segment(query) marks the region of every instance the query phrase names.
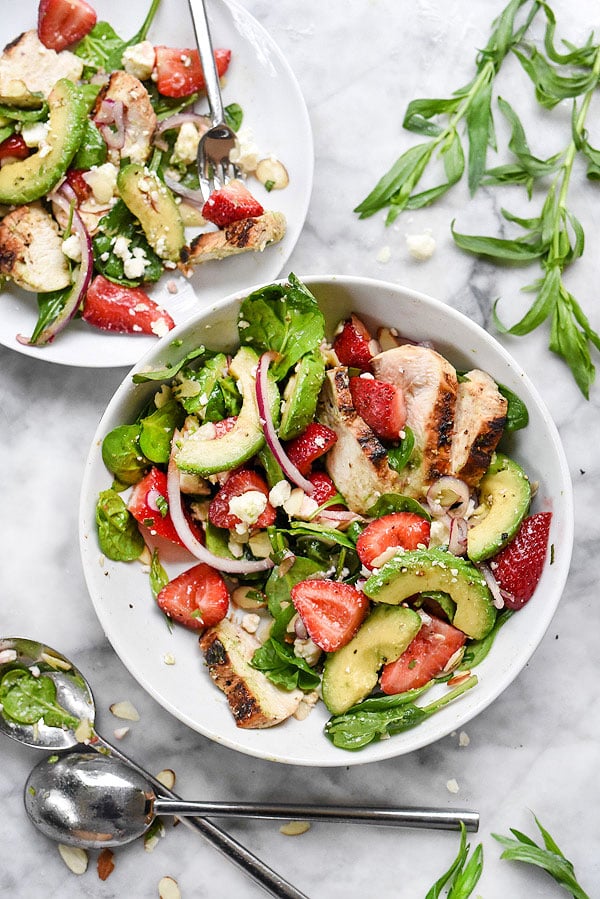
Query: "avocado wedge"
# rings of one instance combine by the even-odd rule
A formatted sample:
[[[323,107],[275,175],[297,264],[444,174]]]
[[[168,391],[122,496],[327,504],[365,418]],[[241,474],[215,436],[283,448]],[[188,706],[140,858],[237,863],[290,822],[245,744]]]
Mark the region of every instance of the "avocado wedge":
[[[506,456],[498,453],[479,484],[480,505],[469,520],[469,529],[467,535],[467,555],[473,562],[479,562],[489,558],[498,552],[512,540],[529,509],[531,498],[531,488],[529,480],[523,469],[515,462]]]
[[[30,203],[46,195],[62,178],[71,162],[81,142],[87,118],[88,107],[81,90],[72,82],[67,79],[62,79],[57,82],[48,99],[49,115],[49,127],[46,145],[49,149],[43,148],[26,158],[3,166],[0,170],[0,203],[17,206]]]
[[[480,639],[487,635],[493,626],[496,614],[491,593],[483,577],[471,562],[439,548],[400,552],[367,579],[362,591],[370,598],[378,603],[401,604],[413,596],[424,592],[439,591],[449,594],[456,607],[452,624],[473,639]]]
[[[178,206],[172,193],[156,173],[138,164],[131,163],[123,167],[118,174],[117,185],[121,198],[130,211],[138,220],[150,245],[160,258],[175,262],[179,261],[181,251],[185,244],[184,226]]]
[[[198,432],[192,432],[185,437],[176,458],[176,465],[180,470],[195,473],[204,477],[234,468],[251,458],[263,447],[265,440],[259,417],[255,393],[255,383],[258,355],[249,347],[241,347],[231,362],[230,372],[237,379],[243,398],[242,407],[233,428],[221,437],[208,440],[198,438]],[[278,415],[280,399],[278,389],[273,380],[269,377],[269,406],[275,419]]]

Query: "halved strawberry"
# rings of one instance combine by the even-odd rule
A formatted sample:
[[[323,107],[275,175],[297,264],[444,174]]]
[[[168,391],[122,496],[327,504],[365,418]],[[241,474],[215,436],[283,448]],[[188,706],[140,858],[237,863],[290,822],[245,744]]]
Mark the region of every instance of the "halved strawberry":
[[[0,160],[10,159],[19,160],[27,158],[31,152],[24,139],[21,134],[13,134],[0,143]]]
[[[90,32],[96,23],[97,17],[95,10],[84,0],[40,0],[38,11],[38,36],[40,40],[47,48],[60,51],[78,42]]]
[[[313,484],[314,490],[310,497],[316,501],[319,506],[336,496],[338,492],[336,487],[329,475],[322,471],[314,471],[309,474],[307,479]],[[337,504],[327,507],[333,509],[340,509],[344,506]]]
[[[268,498],[269,490],[268,485],[258,473],[250,469],[241,468],[231,474],[211,501],[209,505],[209,521],[217,527],[224,528],[231,530],[244,523],[243,519],[232,511],[230,504],[233,499],[237,500],[245,494],[251,492],[257,492]],[[275,509],[268,501],[254,522],[245,522],[254,528],[266,528],[274,523],[276,515]],[[249,517],[253,517],[250,502],[249,504]]]
[[[133,334],[138,333],[153,334],[160,337],[176,325],[169,313],[152,300],[144,290],[114,283],[101,275],[97,275],[88,288],[83,305],[82,317],[89,324],[104,330]]]
[[[418,688],[440,674],[451,659],[465,643],[466,637],[464,633],[442,619],[432,616],[428,616],[418,633],[402,655],[396,660],[385,665],[380,676],[380,687],[385,694],[395,694]]]
[[[406,407],[402,390],[394,385],[367,376],[359,377],[350,377],[349,385],[354,407],[359,415],[380,438],[391,441],[398,440],[401,432],[406,422]]]
[[[191,629],[199,631],[218,623],[226,616],[229,606],[229,594],[222,576],[218,571],[205,563],[200,563],[181,574],[166,585],[157,595],[157,602],[162,611],[173,620]]]
[[[357,368],[363,371],[370,371],[372,354],[370,345],[371,335],[362,321],[356,315],[352,314],[343,324],[342,330],[334,337],[333,348],[341,364]]]
[[[421,545],[428,546],[430,534],[430,521],[414,512],[401,511],[384,515],[368,524],[358,537],[356,545],[356,549],[362,564],[369,568],[377,567],[375,563],[388,549],[400,547],[407,550],[417,549]]]
[[[128,510],[138,522],[149,529],[152,534],[165,538],[176,544],[183,545],[176,531],[168,510],[167,487],[167,476],[162,470],[156,467],[152,467],[142,480],[134,486],[128,502]]]
[[[182,49],[163,46],[155,46],[156,56],[156,84],[158,91],[161,95],[173,98],[185,97],[205,89],[206,83],[197,49]],[[215,61],[219,77],[223,76],[229,67],[231,56],[231,50],[219,48],[214,51]]]
[[[314,461],[327,452],[338,440],[336,432],[327,426],[317,422],[311,422],[300,435],[287,443],[285,449],[289,458],[303,475],[307,475]]]
[[[79,203],[83,202],[89,198],[92,192],[91,188],[83,176],[87,170],[83,169],[75,169],[71,168],[66,173],[66,180],[75,193]]]
[[[263,207],[253,196],[243,182],[238,179],[234,179],[221,188],[214,191],[202,207],[202,214],[204,218],[222,228],[233,222],[262,215],[264,211]]]
[[[307,579],[293,586],[291,590],[292,601],[314,643],[326,652],[334,652],[350,641],[366,617],[370,606],[369,599],[352,585],[323,579]]]
[[[552,512],[541,512],[532,515],[524,519],[514,539],[490,561],[490,568],[501,589],[507,593],[504,597],[505,607],[517,611],[530,599],[534,592],[542,573],[547,553]]]

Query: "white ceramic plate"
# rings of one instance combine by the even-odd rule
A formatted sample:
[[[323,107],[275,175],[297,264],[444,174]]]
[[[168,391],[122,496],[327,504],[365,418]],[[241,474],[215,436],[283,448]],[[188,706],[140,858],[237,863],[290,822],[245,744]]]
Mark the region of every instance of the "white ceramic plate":
[[[198,636],[177,626],[170,633],[150,594],[148,577],[139,564],[114,563],[101,558],[93,519],[98,492],[108,487],[112,480],[101,460],[101,440],[115,425],[132,422],[157,386],[133,385],[129,374],[110,403],[100,423],[86,464],[80,506],[80,541],[84,569],[95,610],[115,650],[136,679],[162,705],[190,727],[219,742],[244,753],[286,763],[322,766],[338,766],[363,763],[407,753],[429,744],[459,728],[489,705],[521,671],[544,635],[560,599],[569,568],[573,537],[572,489],[567,464],[558,433],[545,406],[523,370],[490,335],[460,313],[433,299],[385,282],[339,276],[327,278],[303,278],[320,302],[330,328],[353,310],[370,325],[396,325],[403,334],[418,340],[429,339],[459,369],[482,368],[521,397],[529,409],[530,425],[514,435],[508,451],[540,486],[532,509],[553,512],[551,538],[555,561],[545,569],[535,597],[500,630],[491,653],[477,669],[479,685],[414,729],[353,753],[335,748],[322,733],[328,714],[321,702],[304,722],[292,719],[268,730],[245,730],[236,728],[223,694],[212,684],[198,647]],[[201,342],[215,348],[234,348],[237,339],[236,314],[243,293],[223,300],[173,334],[183,342],[176,352],[183,354]],[[166,337],[133,370],[162,365],[174,355]],[[174,575],[191,564],[166,548]],[[174,655],[176,663],[168,667],[163,660],[166,653]]]
[[[260,253],[249,253],[199,267],[190,281],[177,274],[178,293],[172,296],[166,288],[167,274],[148,291],[155,300],[166,307],[177,324],[186,321],[200,309],[207,307],[223,296],[242,289],[248,284],[278,278],[303,228],[311,192],[313,172],[313,141],[307,110],[294,74],[273,39],[247,11],[233,0],[209,0],[208,7],[214,46],[232,49],[232,60],[223,91],[224,104],[239,103],[244,113],[244,127],[251,131],[255,142],[264,155],[273,154],[285,164],[290,176],[289,187],[268,194],[255,178],[248,180],[251,190],[264,207],[284,212],[287,220],[287,232],[282,242]],[[23,346],[16,339],[17,333],[31,335],[37,318],[37,297],[11,285],[1,292],[0,343],[21,353],[53,363],[87,367],[108,367],[131,366],[157,341],[154,337],[104,333],[79,321],[71,322],[50,346],[42,348]],[[156,43],[182,47],[195,46],[186,0],[163,0],[148,37]],[[149,6],[148,0],[91,0],[100,19],[110,22],[118,33],[125,38],[138,31]],[[4,3],[0,25],[0,48],[37,24],[37,0]]]

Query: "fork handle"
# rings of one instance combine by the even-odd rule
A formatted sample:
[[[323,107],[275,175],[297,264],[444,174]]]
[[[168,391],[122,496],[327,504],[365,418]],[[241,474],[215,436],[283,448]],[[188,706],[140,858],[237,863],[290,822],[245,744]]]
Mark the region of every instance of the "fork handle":
[[[219,79],[215,61],[206,7],[204,0],[187,0],[191,15],[200,59],[206,84],[206,89],[211,118],[213,126],[223,123],[224,119],[224,112]]]

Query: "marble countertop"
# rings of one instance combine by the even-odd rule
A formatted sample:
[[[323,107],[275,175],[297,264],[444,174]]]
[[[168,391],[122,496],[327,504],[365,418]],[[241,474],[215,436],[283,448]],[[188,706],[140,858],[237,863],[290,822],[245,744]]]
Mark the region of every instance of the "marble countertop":
[[[547,403],[564,442],[574,486],[576,522],[572,567],[560,606],[539,648],[512,686],[466,727],[468,746],[455,734],[410,755],[364,766],[305,769],[255,759],[214,744],[170,716],[132,678],[112,650],[95,617],[84,583],[77,538],[78,498],[84,462],[100,416],[126,370],[53,366],[0,347],[0,444],[2,473],[0,592],[0,634],[27,636],[44,641],[74,659],[94,686],[100,731],[110,738],[118,724],[108,710],[112,702],[129,698],[142,715],[122,741],[122,749],[154,772],[171,767],[177,774],[177,791],[188,797],[249,800],[253,798],[385,804],[391,791],[408,804],[468,807],[481,813],[481,827],[470,843],[483,842],[485,866],[475,894],[490,899],[564,896],[564,892],[541,870],[500,860],[500,846],[491,835],[516,827],[536,837],[534,812],[574,864],[580,881],[590,896],[600,894],[597,773],[600,767],[600,721],[597,644],[600,622],[598,602],[600,519],[594,506],[600,491],[600,392],[597,384],[586,402],[562,362],[548,352],[545,326],[526,338],[499,338],[526,370]],[[305,228],[283,274],[355,274],[398,282],[446,301],[492,331],[491,306],[498,296],[507,318],[517,319],[525,307],[520,287],[533,279],[535,269],[497,268],[461,253],[453,244],[449,224],[456,218],[458,229],[497,233],[501,205],[524,214],[536,207],[519,189],[481,190],[472,200],[461,183],[434,207],[404,214],[388,229],[381,214],[361,222],[352,211],[401,151],[419,140],[402,129],[403,112],[411,98],[445,95],[472,78],[474,49],[485,45],[490,20],[502,9],[502,2],[362,0],[274,4],[268,0],[243,0],[243,5],[271,33],[288,58],[306,99],[315,140],[314,187]],[[87,872],[78,877],[66,870],[56,848],[33,830],[22,809],[22,787],[39,754],[2,738],[0,748],[0,894],[24,899],[126,896],[133,899],[158,895],[158,881],[166,874],[177,880],[183,897],[235,896],[256,899],[266,893],[185,827],[171,828],[151,854],[139,842],[116,852],[116,868],[106,882],[99,880],[93,852]],[[317,824],[301,836],[283,836],[277,822],[228,822],[227,830],[312,899],[358,899],[370,895],[401,899],[421,898],[449,865],[459,847],[457,834]],[[570,287],[599,331],[600,211],[596,187],[576,166],[570,201],[586,231],[586,254],[566,276]],[[568,103],[551,117],[536,111],[517,62],[511,58],[501,74],[497,89],[519,107],[538,157],[559,149],[569,118]],[[598,22],[595,2],[554,0],[559,34],[580,43]],[[407,250],[406,235],[430,231],[437,248],[429,261],[416,261]],[[459,793],[451,795],[446,784],[455,779]],[[507,137],[498,120],[499,143]],[[590,124],[591,143],[600,143]]]

